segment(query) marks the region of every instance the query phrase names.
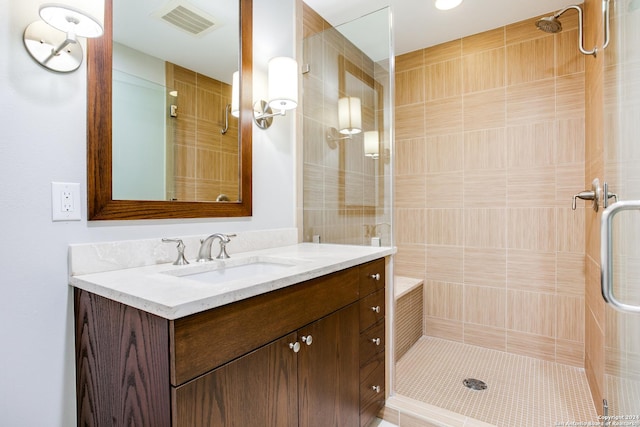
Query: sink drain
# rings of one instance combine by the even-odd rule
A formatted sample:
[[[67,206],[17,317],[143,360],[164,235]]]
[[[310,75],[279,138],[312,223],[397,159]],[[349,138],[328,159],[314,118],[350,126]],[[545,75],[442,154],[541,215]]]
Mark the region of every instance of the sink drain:
[[[483,381],[476,379],[472,378],[468,378],[463,380],[463,385],[468,388],[474,390],[484,390],[488,388],[487,384]]]

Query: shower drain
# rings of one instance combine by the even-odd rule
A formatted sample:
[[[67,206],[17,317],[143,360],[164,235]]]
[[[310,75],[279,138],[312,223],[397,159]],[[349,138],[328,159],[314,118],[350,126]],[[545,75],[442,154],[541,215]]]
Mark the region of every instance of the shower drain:
[[[487,385],[484,381],[472,378],[468,378],[463,380],[463,382],[464,386],[470,389],[475,390],[483,390],[487,389]]]

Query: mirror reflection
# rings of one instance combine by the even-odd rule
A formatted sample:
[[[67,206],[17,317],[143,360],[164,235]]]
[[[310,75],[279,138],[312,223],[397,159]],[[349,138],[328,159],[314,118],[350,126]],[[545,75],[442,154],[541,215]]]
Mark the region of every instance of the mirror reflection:
[[[238,119],[231,114],[233,72],[238,71],[239,33],[239,2],[191,0],[113,0],[113,91],[112,188],[114,200],[235,201],[240,200]]]
[[[378,170],[379,136],[379,129],[383,128],[383,102],[381,98],[382,92],[380,85],[363,67],[357,65],[340,55],[338,60],[339,70],[339,92],[341,97],[338,104],[338,120],[340,133],[349,135],[349,142],[340,144],[340,197],[341,207],[348,209],[364,209],[374,214],[379,201],[380,190],[376,177],[381,175]],[[348,131],[345,127],[354,129]]]

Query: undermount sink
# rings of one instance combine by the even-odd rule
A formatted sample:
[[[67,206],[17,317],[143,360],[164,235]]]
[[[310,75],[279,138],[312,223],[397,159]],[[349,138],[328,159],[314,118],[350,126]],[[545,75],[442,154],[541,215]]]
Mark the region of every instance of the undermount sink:
[[[213,284],[248,278],[252,277],[284,272],[293,267],[300,264],[300,260],[281,259],[266,257],[252,257],[238,260],[215,261],[214,263],[195,266],[192,268],[168,272],[166,273],[187,279]]]

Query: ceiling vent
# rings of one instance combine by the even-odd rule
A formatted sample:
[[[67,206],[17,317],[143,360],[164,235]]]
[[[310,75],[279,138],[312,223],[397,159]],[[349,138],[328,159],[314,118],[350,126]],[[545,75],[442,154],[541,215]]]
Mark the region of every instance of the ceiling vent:
[[[170,2],[168,5],[152,15],[159,18],[177,28],[194,36],[201,36],[221,26],[214,17],[190,4],[182,0]]]

